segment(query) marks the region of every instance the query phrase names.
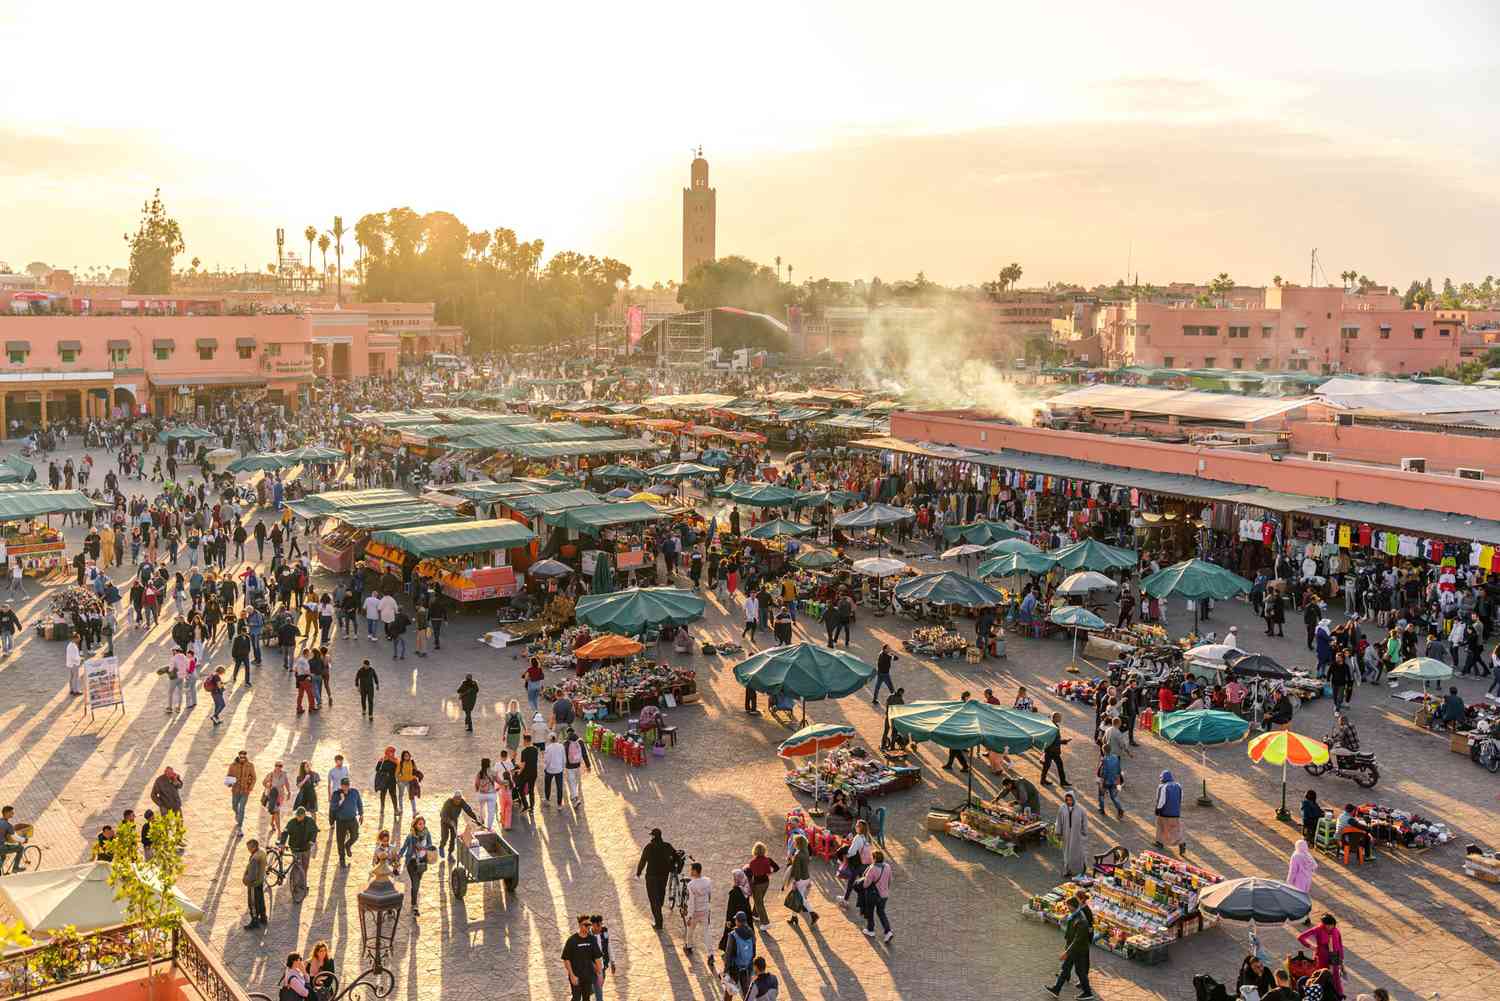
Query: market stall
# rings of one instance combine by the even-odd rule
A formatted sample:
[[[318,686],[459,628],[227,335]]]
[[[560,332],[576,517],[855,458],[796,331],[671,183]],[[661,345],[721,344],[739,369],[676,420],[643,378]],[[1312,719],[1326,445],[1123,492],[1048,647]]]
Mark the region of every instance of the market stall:
[[[377,529],[391,529],[457,522],[463,520],[461,515],[449,507],[426,501],[416,500],[405,503],[359,507],[327,515],[323,526],[312,548],[317,562],[334,573],[346,573],[352,570],[355,561],[368,545],[370,533]]]
[[[466,603],[513,595],[519,590],[518,567],[523,570],[533,557],[535,534],[527,527],[506,519],[483,520],[374,531],[365,558],[384,570],[406,577],[413,572],[434,581],[444,594],[459,602]]]
[[[583,717],[598,719],[616,718],[638,713],[643,707],[661,705],[665,696],[670,696],[672,704],[697,701],[696,671],[637,655],[626,660],[605,664],[586,671],[580,676],[567,677],[542,688],[542,697],[551,703],[566,696]],[[541,645],[538,652],[549,649],[547,645]]]
[[[0,543],[4,545],[0,560],[20,560],[25,576],[44,576],[66,566],[64,538],[61,531],[40,520],[51,514],[70,512],[75,514],[95,511],[95,502],[83,493],[75,490],[51,490],[31,484],[6,484],[0,491]]]
[[[832,750],[827,756],[797,765],[786,772],[784,777],[789,786],[810,796],[816,796],[816,801],[830,801],[835,790],[843,792],[850,802],[883,796],[914,787],[920,782],[920,767],[908,764],[892,765],[862,747],[850,747],[846,745]]]
[[[1096,863],[1089,885],[1071,881],[1030,898],[1023,915],[1060,926],[1069,917],[1068,899],[1083,889],[1090,894],[1089,906],[1094,916],[1095,944],[1125,957],[1151,964],[1164,962],[1169,943],[1204,928],[1204,917],[1199,908],[1199,892],[1223,880],[1220,873],[1149,850],[1132,854],[1118,862]]]

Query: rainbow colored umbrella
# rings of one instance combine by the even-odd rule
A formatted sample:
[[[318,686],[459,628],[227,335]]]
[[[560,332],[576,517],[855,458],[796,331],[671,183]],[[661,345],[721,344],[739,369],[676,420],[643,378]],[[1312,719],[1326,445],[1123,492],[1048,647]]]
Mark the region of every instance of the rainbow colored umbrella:
[[[820,775],[819,758],[822,751],[834,749],[852,739],[856,733],[854,727],[843,724],[815,723],[804,726],[778,746],[778,755],[785,758],[804,757],[810,754],[815,757],[814,767],[815,787],[810,815],[820,816],[824,813],[818,805],[820,798]]]
[[[1327,745],[1287,730],[1278,730],[1265,733],[1251,741],[1246,749],[1251,761],[1259,763],[1265,762],[1282,765],[1282,798],[1277,818],[1284,821],[1291,819],[1286,807],[1286,780],[1288,765],[1305,766],[1309,764],[1322,764],[1329,760],[1329,750]]]

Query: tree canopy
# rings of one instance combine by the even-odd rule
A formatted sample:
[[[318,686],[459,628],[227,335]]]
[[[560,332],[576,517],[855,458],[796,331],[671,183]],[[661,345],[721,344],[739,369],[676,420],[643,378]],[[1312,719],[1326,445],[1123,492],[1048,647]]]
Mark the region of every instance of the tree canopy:
[[[463,325],[477,348],[486,349],[510,345],[543,343],[586,333],[594,315],[606,312],[618,286],[628,280],[632,269],[618,260],[564,250],[543,262],[544,243],[539,239],[524,242],[512,229],[471,230],[454,215],[443,210],[420,214],[407,206],[361,216],[353,230],[360,252],[361,296],[364,301],[434,301],[438,323]]]
[[[786,305],[798,299],[792,286],[782,283],[771,268],[736,254],[698,265],[679,288],[677,301],[692,311],[724,306],[765,313],[779,318],[784,315]]]
[[[179,223],[168,215],[157,188],[151,200],[143,204],[137,232],[133,236],[126,234],[123,239],[130,249],[128,288],[132,294],[164,294],[170,292],[174,258],[186,249]]]

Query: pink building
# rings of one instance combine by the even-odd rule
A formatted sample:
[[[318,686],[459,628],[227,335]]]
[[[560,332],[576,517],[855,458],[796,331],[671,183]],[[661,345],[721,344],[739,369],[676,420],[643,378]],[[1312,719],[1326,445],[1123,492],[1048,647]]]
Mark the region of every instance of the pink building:
[[[1102,308],[1096,323],[1105,365],[1137,365],[1169,368],[1269,371],[1305,371],[1313,373],[1412,374],[1458,365],[1469,314],[1460,310],[1402,310],[1399,298],[1388,294],[1361,296],[1336,287],[1267,287],[1264,308],[1203,308],[1140,302]]]

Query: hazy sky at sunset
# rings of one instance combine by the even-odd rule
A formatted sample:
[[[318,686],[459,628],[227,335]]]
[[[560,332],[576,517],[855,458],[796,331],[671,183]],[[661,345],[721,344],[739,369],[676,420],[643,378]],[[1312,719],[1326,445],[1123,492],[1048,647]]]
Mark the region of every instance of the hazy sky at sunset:
[[[944,283],[980,281],[1017,259],[1029,285],[1050,280],[1111,281],[1133,264],[1145,280],[1199,279],[1225,269],[1243,282],[1266,283],[1274,272],[1305,280],[1308,249],[1317,246],[1330,276],[1351,266],[1384,283],[1500,272],[1500,60],[1500,12],[1489,2],[1207,5],[1199,3],[675,3],[618,4],[332,3],[186,4],[7,0],[0,10],[0,258],[18,269],[36,258],[61,267],[125,263],[122,235],[157,184],[204,264],[262,269],[274,256],[274,227],[284,226],[296,245],[303,227],[399,205],[452,211],[473,228],[507,226],[548,246],[621,257],[643,282],[679,277],[680,191],[693,144],[705,145],[719,199],[718,251],[793,262],[798,277],[903,277],[922,269]]]

